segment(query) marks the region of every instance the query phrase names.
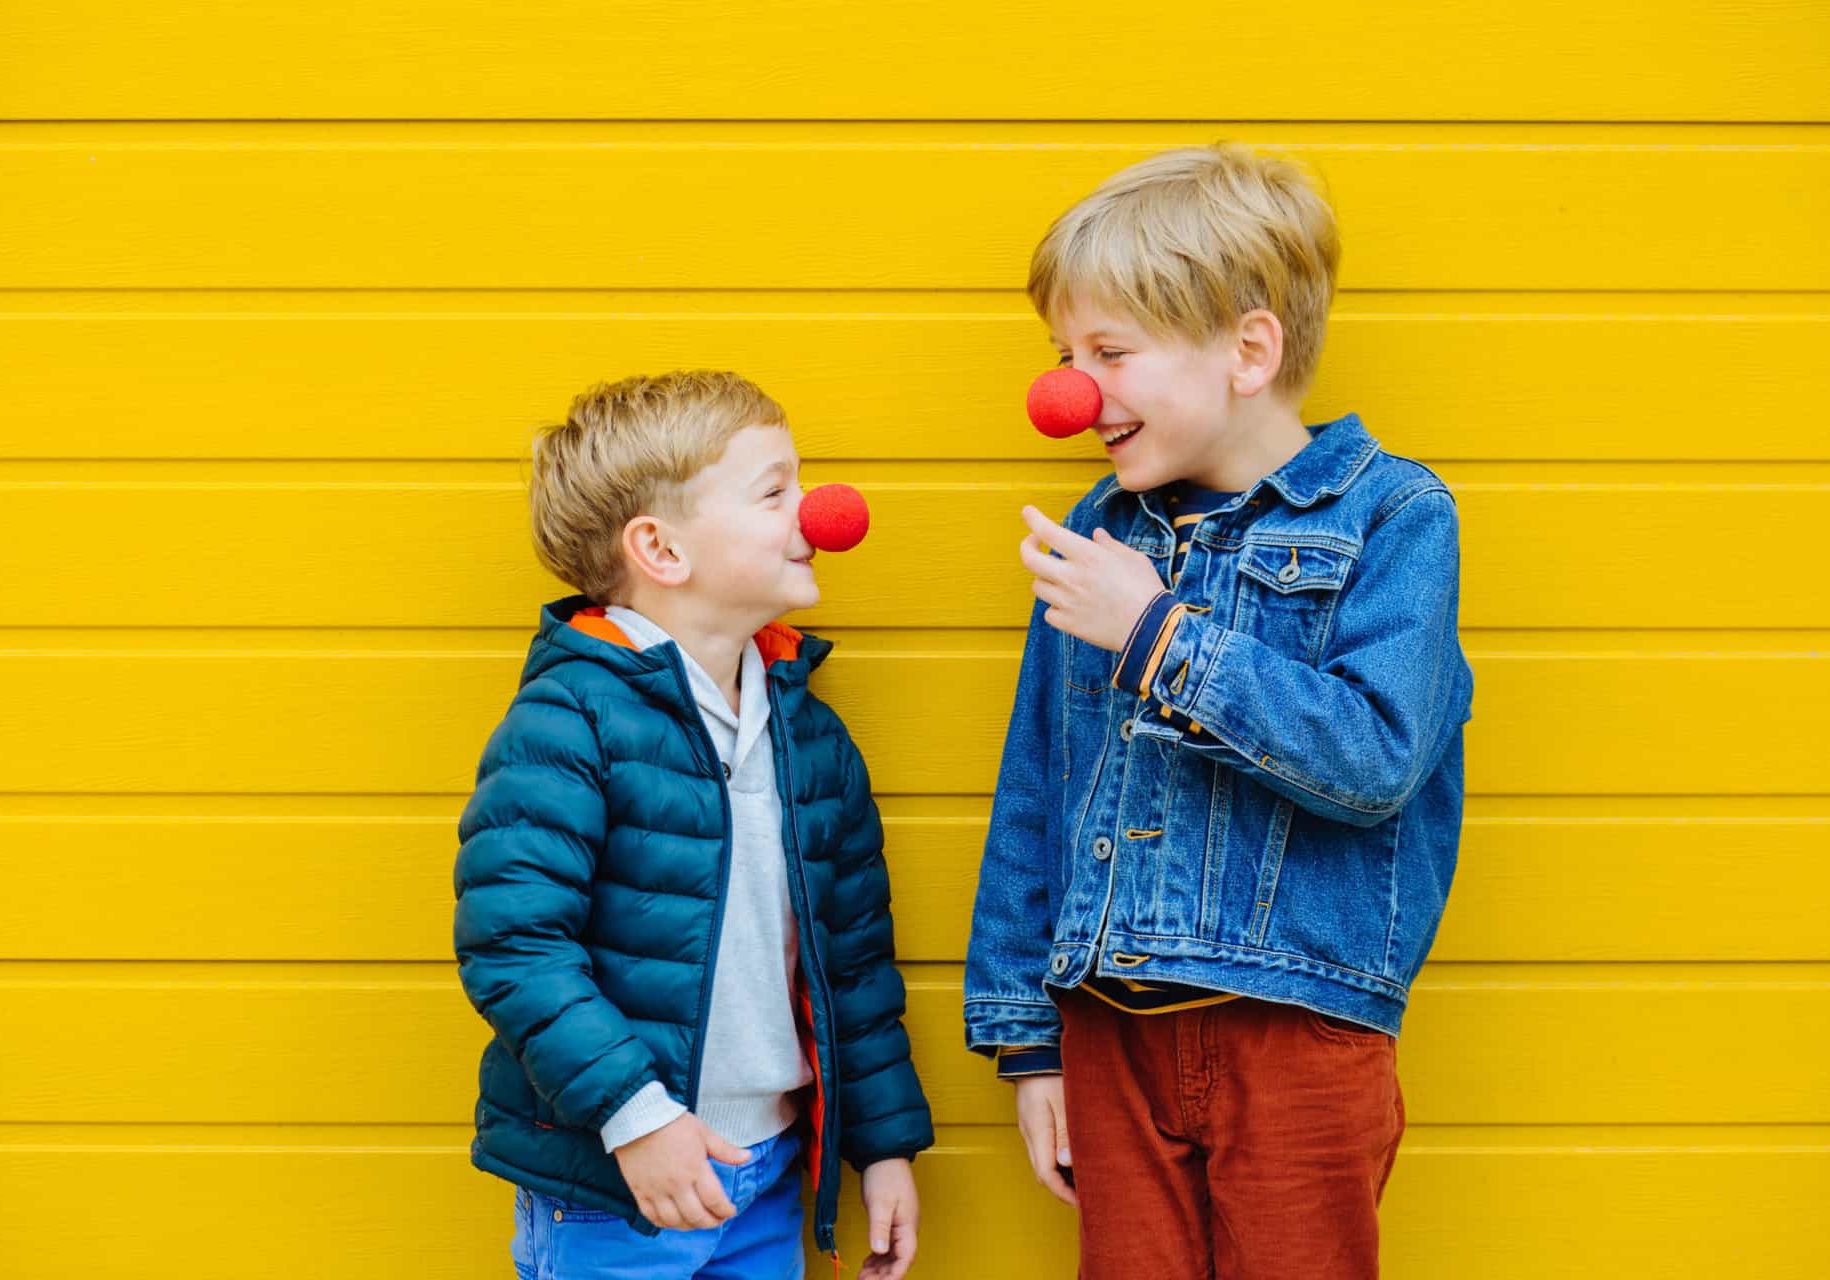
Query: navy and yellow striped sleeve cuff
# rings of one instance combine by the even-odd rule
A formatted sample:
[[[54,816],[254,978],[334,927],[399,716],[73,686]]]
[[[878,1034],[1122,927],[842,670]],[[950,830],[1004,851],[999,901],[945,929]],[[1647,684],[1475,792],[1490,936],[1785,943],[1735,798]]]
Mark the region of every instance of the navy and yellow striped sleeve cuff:
[[[997,1074],[1000,1079],[1014,1079],[1029,1076],[1062,1074],[1060,1050],[1057,1046],[1033,1046],[1015,1047],[1005,1046],[999,1048],[996,1054]]]
[[[1146,697],[1178,623],[1186,609],[1171,592],[1163,591],[1149,603],[1132,629],[1112,680],[1112,687]]]

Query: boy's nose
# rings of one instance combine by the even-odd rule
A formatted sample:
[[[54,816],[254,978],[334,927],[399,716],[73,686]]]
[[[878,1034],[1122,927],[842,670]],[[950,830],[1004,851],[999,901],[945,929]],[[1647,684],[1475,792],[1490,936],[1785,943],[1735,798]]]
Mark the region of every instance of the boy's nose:
[[[1068,438],[1085,430],[1098,420],[1103,409],[1103,396],[1096,380],[1084,371],[1069,367],[1059,367],[1041,374],[1030,386],[1026,401],[1027,413],[1036,429],[1052,438]]]
[[[870,517],[868,505],[860,492],[848,485],[835,483],[822,486],[806,493],[800,500],[799,519],[801,531],[811,545],[819,551],[844,552],[859,544],[868,532]]]

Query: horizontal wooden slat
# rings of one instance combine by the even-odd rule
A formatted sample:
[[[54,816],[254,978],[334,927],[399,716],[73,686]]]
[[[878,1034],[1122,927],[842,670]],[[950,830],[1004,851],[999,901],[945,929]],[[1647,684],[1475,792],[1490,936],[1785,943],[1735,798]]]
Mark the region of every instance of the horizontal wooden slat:
[[[531,625],[539,602],[565,593],[533,563],[523,486],[516,481],[280,480],[27,481],[0,485],[7,539],[0,540],[0,626],[207,626],[378,627]],[[1462,623],[1465,627],[1820,627],[1830,623],[1830,593],[1801,589],[1800,566],[1830,558],[1830,484],[1694,482],[1647,468],[1624,479],[1561,473],[1538,480],[1528,468],[1466,481],[1450,468],[1463,526]],[[1017,553],[1026,501],[1060,515],[1098,478],[1094,469],[1074,483],[963,480],[953,471],[928,481],[912,464],[892,479],[858,481],[873,508],[871,537],[858,550],[818,561],[824,603],[798,620],[810,626],[995,627],[1026,623],[1034,598]],[[805,472],[809,483],[848,476],[837,465]]]
[[[1198,119],[1824,119],[1830,112],[1822,86],[1830,74],[1822,12],[1800,2],[1688,4],[1679,16],[1652,0],[1619,0],[1601,8],[1565,0],[1519,8],[1432,0],[1375,12],[1345,0],[1326,0],[1297,12],[1274,7],[1235,10],[1178,0],[1125,14],[1124,51],[1148,50],[1144,75],[1095,70],[1113,14],[1096,3],[1006,4],[956,12],[911,0],[886,0],[866,19],[841,0],[737,5],[622,3],[609,10],[571,0],[537,0],[508,9],[479,0],[401,0],[381,5],[335,0],[304,14],[282,5],[192,0],[146,12],[89,1],[6,9],[0,27],[0,115],[16,118],[535,118]]]
[[[0,954],[25,959],[442,960],[450,954],[450,867],[456,844],[454,811],[439,818],[0,817],[0,843],[10,854],[9,893],[0,897]],[[1517,816],[1468,819],[1450,909],[1431,955],[1438,961],[1830,960],[1830,928],[1819,905],[1830,892],[1830,818],[1654,818]],[[886,818],[886,843],[893,881],[898,955],[908,961],[963,961],[986,821],[982,818],[892,816]],[[81,902],[80,913],[46,911],[46,904]]]
[[[482,744],[513,693],[518,654],[352,649],[339,654],[233,650],[133,654],[0,651],[0,683],[10,690],[0,736],[7,791],[20,792],[468,793]],[[1543,795],[1825,794],[1827,777],[1817,758],[1796,745],[1812,738],[1830,710],[1830,664],[1819,655],[1774,653],[1477,653],[1476,717],[1469,730],[1467,785],[1474,794]],[[882,794],[986,794],[992,789],[1017,667],[1012,639],[1000,632],[982,653],[839,652],[816,675],[816,689],[844,715],[872,768],[874,786]]]
[[[1020,286],[1031,249],[1051,218],[1113,171],[1162,147],[1212,138],[1213,126],[992,126],[866,134],[821,126],[768,130],[590,126],[179,126],[137,133],[78,125],[0,128],[0,188],[9,192],[0,284],[16,288],[995,288]],[[1812,290],[1830,286],[1830,149],[1821,130],[1459,131],[1333,124],[1236,129],[1252,142],[1285,146],[1322,171],[1348,236],[1340,283],[1352,289],[1604,289]],[[1735,191],[1735,200],[1697,199],[1708,191]]]
[[[1047,459],[1098,457],[1091,435],[1063,444],[1030,431],[1019,409],[1027,379],[1054,359],[1041,323],[1027,310],[925,312],[814,310],[785,301],[778,312],[741,304],[711,315],[658,309],[497,311],[480,295],[473,314],[339,311],[0,315],[0,400],[15,427],[0,434],[0,452],[18,458],[518,458],[534,425],[561,417],[571,396],[595,380],[685,365],[737,368],[756,379],[788,408],[806,458]],[[1569,300],[1549,296],[1533,312],[1446,300],[1435,314],[1384,310],[1348,299],[1337,311],[1307,417],[1318,422],[1354,409],[1393,451],[1430,459],[1830,459],[1830,439],[1796,405],[1830,399],[1830,315],[1764,314],[1756,301],[1700,314],[1635,313],[1627,299],[1608,313],[1568,313]],[[1569,361],[1571,348],[1606,352],[1606,359]]]
[[[464,1131],[439,1129],[405,1142],[382,1131],[320,1139],[308,1131],[247,1138],[227,1127],[200,1141],[162,1142],[155,1131],[102,1132],[69,1146],[6,1135],[0,1150],[0,1258],[29,1258],[42,1280],[137,1280],[170,1273],[202,1280],[244,1280],[256,1256],[263,1276],[284,1280],[335,1275],[341,1280],[483,1280],[506,1273],[512,1197],[507,1185],[468,1167]],[[1820,1131],[1694,1129],[1682,1135],[1629,1130],[1439,1130],[1413,1126],[1401,1148],[1382,1214],[1384,1271],[1398,1280],[1541,1280],[1552,1258],[1557,1276],[1580,1280],[1652,1275],[1679,1280],[1758,1275],[1765,1280],[1817,1280],[1830,1265],[1830,1249],[1815,1220],[1830,1182],[1830,1146]],[[922,1204],[918,1267],[929,1275],[1072,1275],[1075,1255],[1074,1217],[1035,1185],[1013,1126],[940,1128],[938,1145],[914,1165]],[[852,1263],[867,1255],[854,1175],[847,1169],[841,1202],[840,1255]],[[198,1223],[209,1222],[209,1248],[198,1248]],[[830,1262],[810,1257],[808,1275],[820,1275]]]
[[[8,1026],[10,1050],[0,1062],[0,1122],[461,1123],[474,1103],[474,1060],[488,1029],[464,1004],[452,966],[76,966],[16,963],[0,966],[0,1025]],[[1830,966],[1433,965],[1420,978],[1402,1042],[1408,1113],[1414,1122],[1437,1124],[1730,1123],[1827,1123],[1830,1109]],[[986,1062],[962,1049],[960,975],[955,966],[908,966],[910,1031],[926,1090],[941,1123],[1003,1123],[1009,1118],[1010,1096]],[[1648,1045],[1682,1045],[1682,1071]]]

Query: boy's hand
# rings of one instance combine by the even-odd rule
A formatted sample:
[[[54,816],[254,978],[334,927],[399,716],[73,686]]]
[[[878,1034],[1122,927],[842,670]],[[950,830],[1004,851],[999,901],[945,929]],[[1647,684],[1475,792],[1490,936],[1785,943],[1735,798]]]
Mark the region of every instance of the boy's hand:
[[[685,1230],[714,1227],[734,1216],[736,1211],[709,1163],[712,1158],[730,1166],[747,1163],[750,1153],[725,1141],[691,1112],[644,1136],[615,1149],[614,1155],[644,1217],[658,1227]]]
[[[1062,1176],[1061,1167],[1071,1168],[1072,1160],[1066,1123],[1063,1079],[1059,1074],[1022,1077],[1015,1084],[1018,1123],[1038,1182],[1066,1204],[1077,1206],[1077,1193]]]
[[[918,1198],[910,1160],[897,1158],[878,1161],[866,1167],[862,1177],[862,1197],[868,1220],[871,1254],[860,1269],[860,1280],[901,1280],[915,1257],[919,1214]]]
[[[1089,540],[1051,521],[1033,506],[1025,506],[1021,514],[1032,532],[1021,543],[1020,554],[1024,566],[1034,575],[1033,593],[1051,607],[1044,614],[1049,625],[1108,651],[1121,652],[1143,610],[1166,588],[1150,558],[1098,529]]]

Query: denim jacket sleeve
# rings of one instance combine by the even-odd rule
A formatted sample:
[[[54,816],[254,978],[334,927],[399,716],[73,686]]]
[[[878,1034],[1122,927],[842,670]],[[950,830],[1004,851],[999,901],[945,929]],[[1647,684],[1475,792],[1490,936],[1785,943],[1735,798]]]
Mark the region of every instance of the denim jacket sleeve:
[[[1046,606],[1039,603],[1032,613],[1001,763],[979,878],[966,966],[964,1007],[968,1048],[991,1056],[1000,1047],[1054,1046],[1059,1042],[1059,1015],[1043,986],[1055,923],[1050,881],[1060,844],[1059,796],[1061,785],[1062,644],[1059,633],[1042,620]]]
[[[1367,827],[1396,814],[1428,776],[1457,727],[1467,718],[1472,681],[1460,648],[1457,627],[1459,555],[1456,509],[1449,492],[1434,482],[1394,497],[1388,514],[1375,524],[1337,604],[1331,638],[1315,667],[1204,617],[1183,617],[1151,685],[1151,696],[1192,720],[1229,752],[1228,764],[1320,818]]]

